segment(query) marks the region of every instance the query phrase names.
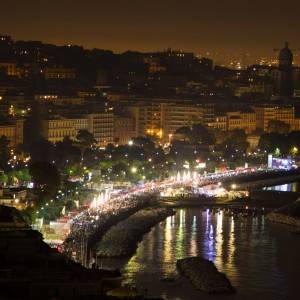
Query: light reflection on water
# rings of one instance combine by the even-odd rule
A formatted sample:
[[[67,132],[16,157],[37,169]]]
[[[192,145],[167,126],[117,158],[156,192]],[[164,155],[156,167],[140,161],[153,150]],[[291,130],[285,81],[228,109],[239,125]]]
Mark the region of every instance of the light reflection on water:
[[[299,186],[299,182],[292,182],[294,183],[289,183],[273,186],[264,187],[263,189],[266,190],[271,191],[288,192],[298,192],[300,191]]]
[[[215,299],[216,297],[196,291],[187,280],[177,280],[173,283],[160,281],[161,278],[178,276],[176,269],[176,259],[191,256],[200,255],[207,259],[214,261],[219,270],[225,273],[237,289],[237,295],[223,296],[227,299],[251,299],[259,295],[265,299],[297,299],[293,296],[298,289],[298,279],[300,275],[300,237],[291,234],[284,228],[279,225],[265,223],[264,217],[245,218],[241,217],[235,220],[223,212],[213,214],[211,211],[202,211],[198,209],[182,209],[174,216],[170,217],[155,227],[151,232],[144,236],[143,242],[141,242],[136,253],[123,268],[124,283],[135,285],[141,290],[147,288],[149,296],[163,296],[167,299]]]

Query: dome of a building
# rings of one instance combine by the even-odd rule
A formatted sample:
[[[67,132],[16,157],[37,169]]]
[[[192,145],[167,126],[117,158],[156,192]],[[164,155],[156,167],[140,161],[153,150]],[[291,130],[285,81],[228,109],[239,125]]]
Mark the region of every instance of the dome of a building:
[[[285,46],[283,49],[282,48],[279,54],[279,65],[282,66],[292,66],[293,60],[293,54],[289,47],[288,43],[286,41]]]

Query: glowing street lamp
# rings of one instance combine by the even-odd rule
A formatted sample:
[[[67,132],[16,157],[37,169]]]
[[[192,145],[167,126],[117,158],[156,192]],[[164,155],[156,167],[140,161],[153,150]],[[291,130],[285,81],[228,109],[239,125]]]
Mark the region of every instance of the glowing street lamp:
[[[137,172],[137,168],[136,167],[132,167],[131,170],[131,172],[135,174]]]
[[[281,154],[281,152],[279,148],[276,148],[274,152],[275,156],[279,157]]]
[[[297,155],[298,153],[298,148],[294,146],[293,148],[292,146],[291,153],[293,155]]]

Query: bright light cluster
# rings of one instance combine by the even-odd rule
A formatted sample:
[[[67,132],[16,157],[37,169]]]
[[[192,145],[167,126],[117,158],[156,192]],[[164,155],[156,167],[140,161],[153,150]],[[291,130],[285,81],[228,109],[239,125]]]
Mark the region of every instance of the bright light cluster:
[[[91,210],[92,209],[96,209],[100,207],[100,206],[104,204],[108,201],[109,201],[110,197],[110,192],[108,190],[104,190],[106,191],[101,193],[97,196],[95,196],[90,205]]]

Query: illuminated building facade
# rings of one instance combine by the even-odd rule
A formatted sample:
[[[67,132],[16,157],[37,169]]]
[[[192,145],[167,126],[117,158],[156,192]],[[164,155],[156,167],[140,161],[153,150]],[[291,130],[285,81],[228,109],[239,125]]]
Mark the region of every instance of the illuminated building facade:
[[[106,112],[101,112],[97,113],[89,114],[85,116],[87,118],[88,122],[88,131],[92,133],[97,142],[98,147],[105,147],[109,144],[113,144],[114,142],[114,115],[112,111],[104,111]]]
[[[74,125],[74,120],[70,119],[50,119],[48,120],[43,120],[42,123],[42,136],[49,141],[53,143],[55,143],[61,141],[66,137],[70,137],[70,139],[75,139],[76,135],[76,131]]]
[[[189,126],[194,125],[192,124],[202,123],[203,119],[203,110],[201,106],[194,105],[174,104],[164,104],[163,107],[163,137],[164,141],[168,141],[170,136],[172,136],[180,127]]]
[[[55,67],[46,67],[43,72],[45,79],[75,79],[76,77],[76,73],[75,69],[71,68]]]
[[[207,126],[212,129],[216,129],[222,131],[227,131],[227,116],[225,115],[221,115],[216,117],[215,117],[213,121],[207,123]]]
[[[147,135],[155,136],[158,138],[162,138],[163,132],[162,133],[163,125],[163,119],[164,113],[162,104],[158,102],[153,102],[149,103],[142,103],[138,105],[131,106],[127,108],[128,113],[135,119],[135,125],[136,131],[138,136],[142,136]]]
[[[237,129],[241,129],[245,131],[248,134],[253,132],[256,128],[256,116],[254,112],[245,112],[237,111],[235,112],[228,112],[226,113],[227,121],[227,130],[229,131]]]
[[[17,67],[16,63],[12,62],[0,62],[0,70],[4,70],[6,74],[6,75],[11,76],[15,76],[20,77],[21,73],[19,68]]]
[[[169,142],[170,136],[174,134],[178,128],[195,124],[208,122],[212,117],[211,106],[204,105],[197,105],[178,103],[151,102],[146,104],[144,103],[127,108],[127,110],[134,119],[135,119],[137,134],[141,136],[148,135],[157,137],[164,142]]]
[[[135,121],[132,117],[120,116],[115,116],[114,119],[114,140],[116,144],[121,145],[128,144],[129,141],[134,137],[136,137],[135,122]]]
[[[33,98],[41,103],[45,103],[45,104],[49,103],[60,106],[67,105],[79,105],[84,104],[85,101],[84,97],[72,96],[62,96],[55,94],[36,94]]]
[[[102,113],[97,113],[85,115],[86,116],[67,118],[59,118],[44,120],[42,122],[42,134],[44,138],[53,143],[61,141],[66,137],[69,137],[70,139],[75,140],[79,130],[86,130],[92,133],[97,142],[98,147],[104,147],[109,144],[114,142],[114,117],[112,112],[104,112]]]
[[[0,124],[0,137],[3,136],[7,137],[10,143],[9,146],[13,148],[17,146],[19,144],[23,143],[23,136],[24,124],[24,120],[20,119],[21,120],[16,120],[14,123],[10,124]]]
[[[260,105],[258,106],[254,106],[253,109],[255,111],[256,117],[256,127],[261,129],[264,131],[268,131],[269,123],[272,120],[282,121],[283,122],[290,125],[294,122],[295,116],[295,110],[293,106],[286,106],[266,105]]]

